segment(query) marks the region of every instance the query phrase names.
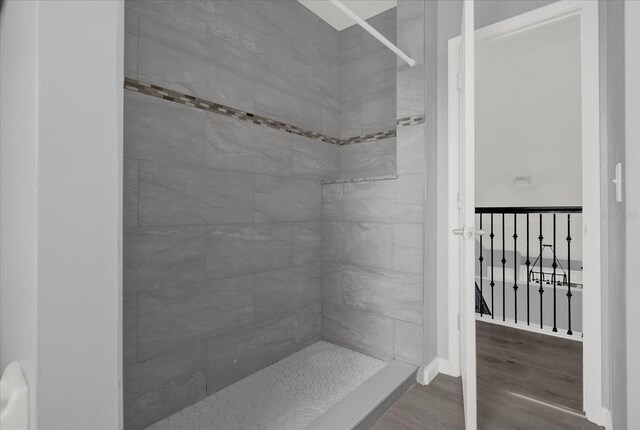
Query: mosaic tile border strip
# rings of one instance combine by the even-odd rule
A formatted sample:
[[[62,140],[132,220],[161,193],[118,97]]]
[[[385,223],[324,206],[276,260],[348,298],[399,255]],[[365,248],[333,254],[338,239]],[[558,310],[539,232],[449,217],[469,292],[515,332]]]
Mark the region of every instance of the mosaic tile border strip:
[[[359,178],[337,179],[330,180],[332,179],[322,180],[321,183],[322,185],[337,184],[359,182],[379,181],[386,180],[392,180],[400,178],[398,175],[386,175],[384,176],[365,177]]]
[[[397,121],[397,125],[400,126],[410,126],[419,124],[425,122],[425,115],[417,115],[399,119]]]
[[[331,137],[316,132],[241,110],[175,91],[151,84],[144,83],[137,80],[125,77],[124,84],[125,89],[196,108],[215,113],[236,118],[245,121],[309,138],[323,141],[331,144],[342,145],[378,141],[396,136],[396,129],[343,139]],[[396,123],[400,126],[407,126],[422,123],[425,119],[424,115],[399,119]]]

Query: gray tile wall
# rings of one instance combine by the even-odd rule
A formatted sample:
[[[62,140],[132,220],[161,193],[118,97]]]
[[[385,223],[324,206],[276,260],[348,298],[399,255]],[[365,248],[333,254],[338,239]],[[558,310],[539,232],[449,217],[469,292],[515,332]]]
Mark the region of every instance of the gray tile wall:
[[[321,179],[339,177],[339,150],[338,146],[125,90],[124,235],[124,355],[125,428],[138,429],[167,416],[321,338]],[[339,35],[297,2],[214,1],[131,1],[126,2],[126,75],[333,136],[339,136]]]
[[[137,429],[166,416],[321,338],[388,360],[396,358],[422,365],[422,304],[424,193],[424,126],[400,127],[397,138],[340,147],[140,94],[125,91],[124,256],[125,428]],[[295,1],[126,1],[126,75],[339,138],[395,128],[395,119],[425,112],[414,92],[421,86],[419,73],[411,72],[374,39],[356,27],[337,33]],[[422,24],[415,2],[402,2],[400,7],[370,20],[386,36],[400,44],[421,65]],[[398,172],[399,180],[320,186],[322,178],[382,176]]]
[[[358,26],[352,26],[340,32],[340,69],[341,73],[340,98],[340,138],[346,138],[395,129],[396,125],[396,55]],[[379,141],[345,145],[340,148],[340,177],[344,179],[394,175],[396,171],[396,142],[393,138]],[[391,41],[396,43],[396,7],[367,20],[369,23]]]
[[[425,123],[398,128],[393,147],[395,159],[393,167],[399,179],[391,180],[322,185],[322,330],[324,339],[386,360],[399,359],[423,367],[423,308],[425,189]],[[400,118],[425,113],[424,83],[424,2],[407,0],[397,3],[397,45],[418,62],[414,68],[409,68],[400,60],[393,59],[397,82],[396,117]],[[380,149],[366,143],[341,146],[341,172],[367,172],[363,176],[373,176],[382,163],[366,157],[366,153],[385,153]],[[356,39],[346,45],[359,54],[374,48],[360,46]],[[354,124],[347,121],[343,110],[343,124]]]

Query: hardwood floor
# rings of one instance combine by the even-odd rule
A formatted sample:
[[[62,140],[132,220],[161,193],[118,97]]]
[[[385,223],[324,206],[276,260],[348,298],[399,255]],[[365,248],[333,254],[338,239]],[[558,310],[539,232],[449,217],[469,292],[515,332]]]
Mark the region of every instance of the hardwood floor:
[[[476,327],[477,351],[477,373],[478,383],[519,394],[582,413],[583,409],[582,342],[540,334],[484,322],[477,322]]]
[[[483,322],[477,322],[478,429],[503,430],[593,430],[601,428],[587,421],[582,414],[582,342],[553,337]],[[374,426],[373,430],[447,430],[464,429],[461,380],[439,374],[429,386],[415,386],[399,400]]]
[[[399,400],[392,407],[374,426],[372,430],[464,430],[461,379],[439,374],[429,386],[415,386]],[[601,428],[589,422],[581,415],[573,413],[482,384],[478,384],[478,429],[483,430],[596,430]]]

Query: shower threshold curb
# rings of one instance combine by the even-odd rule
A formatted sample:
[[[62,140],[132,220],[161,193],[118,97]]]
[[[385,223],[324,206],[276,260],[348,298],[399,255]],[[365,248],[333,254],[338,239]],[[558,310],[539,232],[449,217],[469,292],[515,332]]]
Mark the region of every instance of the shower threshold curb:
[[[394,403],[416,383],[417,367],[398,360],[394,360],[325,412],[307,426],[305,430],[362,430],[370,428]]]

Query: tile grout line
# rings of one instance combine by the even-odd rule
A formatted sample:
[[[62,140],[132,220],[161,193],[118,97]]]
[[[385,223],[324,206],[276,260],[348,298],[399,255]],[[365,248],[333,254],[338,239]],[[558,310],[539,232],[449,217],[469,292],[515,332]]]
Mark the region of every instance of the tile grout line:
[[[340,146],[358,143],[368,143],[391,138],[397,135],[396,129],[378,132],[341,139],[329,136],[269,118],[206,100],[151,84],[147,84],[135,79],[124,77],[124,89],[144,94],[161,99],[234,118],[259,125],[263,125],[268,127],[304,137],[318,140]],[[425,122],[425,114],[402,118],[397,120],[397,126],[401,127],[419,124]]]

